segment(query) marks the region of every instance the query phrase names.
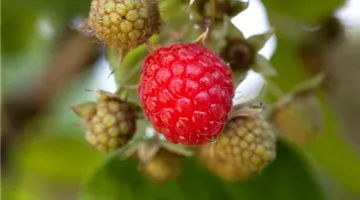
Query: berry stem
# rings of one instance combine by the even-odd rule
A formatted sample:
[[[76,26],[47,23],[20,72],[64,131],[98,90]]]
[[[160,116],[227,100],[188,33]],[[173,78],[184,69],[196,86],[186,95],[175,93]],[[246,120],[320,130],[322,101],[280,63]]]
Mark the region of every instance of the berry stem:
[[[274,95],[276,99],[281,99],[285,94],[279,86],[271,80],[269,79],[267,80],[268,84],[268,88],[270,92]]]
[[[183,147],[179,145],[174,144],[166,142],[162,142],[161,140],[160,145],[161,147],[169,151],[178,155],[185,156],[185,157],[189,157],[195,154],[194,153],[194,152]]]
[[[138,88],[138,84],[132,84],[134,85],[126,84],[120,84],[120,88],[121,87],[125,89],[132,90],[137,90]]]
[[[159,144],[161,140],[159,136],[159,133],[155,133],[153,137],[155,142]]]
[[[116,92],[117,94],[121,95],[124,90],[137,90],[138,88],[138,84],[130,85],[132,84],[126,84],[134,75],[141,67],[141,65],[139,65],[135,67],[129,72],[129,76],[122,82],[124,83],[119,83],[119,84],[118,88]]]
[[[108,77],[108,80],[112,74],[113,75],[116,71],[116,70],[120,68],[124,60],[124,59],[129,52],[129,50],[119,50],[118,61],[118,63],[115,69],[112,70]]]
[[[139,145],[144,139],[142,134],[139,134],[136,136],[131,140],[124,146],[120,149],[117,152],[120,157],[124,159],[128,158],[129,157],[133,154],[135,153],[138,148]]]
[[[134,75],[140,70],[142,66],[140,65],[136,65],[136,66],[132,68],[129,72],[127,77],[121,82],[123,83],[119,83],[119,86],[116,92],[117,94],[121,95],[124,89],[129,90],[137,90],[138,86],[138,84],[134,84],[134,85],[127,84],[128,81],[131,80]],[[121,56],[121,53],[119,53],[119,60],[122,59],[119,63],[121,62],[122,63],[124,59],[122,58],[125,58]],[[126,53],[125,56],[127,55],[128,51],[124,52]]]
[[[119,50],[118,61],[118,66],[116,67],[120,68],[122,63],[123,63],[124,59],[127,55],[129,52],[129,50]]]

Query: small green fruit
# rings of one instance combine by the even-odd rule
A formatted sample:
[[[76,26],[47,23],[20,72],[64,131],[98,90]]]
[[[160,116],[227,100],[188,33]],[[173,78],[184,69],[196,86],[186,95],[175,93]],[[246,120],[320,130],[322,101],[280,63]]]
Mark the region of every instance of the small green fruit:
[[[160,24],[160,14],[157,0],[93,0],[91,4],[91,8],[88,19],[86,20],[88,28],[90,28],[94,34],[98,39],[106,44],[122,49],[130,49],[134,48],[148,40],[149,37],[157,31]]]
[[[214,152],[213,145],[211,142],[200,147],[198,153],[198,158],[201,163],[208,169],[216,175],[221,178],[227,181],[244,181],[248,179],[250,175],[250,173],[245,172],[239,165],[231,160],[222,158],[216,154]]]
[[[105,152],[110,152],[118,149],[125,145],[134,135],[136,128],[136,120],[137,118],[136,113],[138,108],[131,103],[120,100],[116,95],[102,91],[98,91],[97,103],[85,103],[72,107],[75,113],[86,120],[86,141],[99,150]],[[86,114],[83,113],[90,113],[92,115]],[[94,105],[96,105],[96,109],[94,109]]]
[[[142,169],[145,176],[155,183],[160,184],[162,184],[168,181],[177,177],[181,171],[181,163],[180,156],[164,149],[160,149],[150,160],[144,163]]]
[[[270,118],[272,123],[279,132],[281,136],[293,142],[300,143],[304,143],[309,142],[316,138],[322,130],[323,126],[323,117],[319,101],[313,93],[298,93],[285,97],[279,101],[271,113]]]
[[[223,132],[214,145],[214,153],[221,158],[230,162],[236,163],[243,171],[247,173],[260,171],[275,159],[276,155],[276,138],[269,124],[259,115],[255,115],[251,116],[241,116],[233,119],[228,122]]]

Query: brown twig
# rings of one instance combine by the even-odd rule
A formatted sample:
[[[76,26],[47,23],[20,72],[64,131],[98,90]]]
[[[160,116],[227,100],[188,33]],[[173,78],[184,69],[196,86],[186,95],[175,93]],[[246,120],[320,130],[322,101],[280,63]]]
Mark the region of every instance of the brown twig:
[[[72,30],[68,30],[58,44],[52,57],[42,73],[35,77],[32,82],[21,91],[11,96],[5,97],[2,104],[1,118],[6,120],[6,126],[2,126],[2,156],[4,151],[14,138],[21,133],[23,128],[29,120],[42,114],[54,100],[55,95],[73,80],[96,61],[100,55],[99,45],[93,42],[94,38],[80,34],[79,32]]]

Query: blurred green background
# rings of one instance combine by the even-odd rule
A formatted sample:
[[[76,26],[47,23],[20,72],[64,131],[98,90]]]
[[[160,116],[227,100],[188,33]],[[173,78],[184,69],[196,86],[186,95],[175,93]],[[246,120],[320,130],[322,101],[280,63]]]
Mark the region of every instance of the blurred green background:
[[[324,115],[324,129],[313,141],[303,143],[281,139],[278,145],[277,158],[264,172],[244,182],[230,183],[220,179],[209,172],[192,158],[183,159],[184,170],[179,178],[161,186],[152,184],[137,171],[137,163],[132,160],[123,161],[100,153],[84,142],[83,129],[74,125],[81,120],[73,114],[68,107],[73,104],[95,99],[95,94],[85,89],[102,89],[115,91],[114,77],[107,78],[110,72],[103,45],[94,39],[75,31],[74,27],[86,17],[91,0],[2,0],[1,5],[1,103],[1,183],[2,198],[7,200],[74,199],[238,199],[246,200],[265,199],[283,200],[302,199],[360,199],[360,93],[358,89],[360,73],[360,17],[344,19],[335,14],[340,8],[357,6],[344,0],[264,0],[255,2],[266,9],[257,8],[257,14],[265,16],[271,27],[275,27],[276,49],[270,60],[277,72],[277,76],[268,78],[276,87],[286,93],[319,71],[324,71],[327,75],[326,84],[318,93]],[[164,20],[176,28],[185,26],[179,0],[163,0],[173,2],[163,9]],[[132,67],[141,63],[145,48],[127,56],[126,65]],[[270,104],[276,101],[274,93],[268,92],[264,99],[264,104]],[[258,26],[250,15],[242,21],[248,21],[251,26]],[[115,80],[121,79],[123,70],[116,74]]]

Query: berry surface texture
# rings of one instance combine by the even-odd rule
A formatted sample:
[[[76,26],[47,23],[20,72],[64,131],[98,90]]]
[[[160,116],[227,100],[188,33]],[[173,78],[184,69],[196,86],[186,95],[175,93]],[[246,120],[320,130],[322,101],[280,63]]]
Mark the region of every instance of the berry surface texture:
[[[142,103],[144,112],[158,133],[163,134],[167,140],[173,143],[180,143],[188,146],[204,144],[215,139],[221,133],[228,118],[228,114],[231,110],[234,91],[231,71],[227,64],[216,54],[211,50],[196,43],[182,44],[184,43],[177,43],[166,47],[160,47],[152,53],[145,59],[140,80],[138,92],[141,103]]]
[[[160,15],[158,5],[156,0],[133,0],[129,1],[119,0],[93,0],[91,4],[91,9],[89,14],[88,23],[89,26],[93,31],[97,38],[107,44],[123,49],[132,49],[145,42],[151,35],[157,31],[160,23]]]
[[[87,123],[86,140],[93,146],[97,149],[103,152],[111,152],[116,150],[120,148],[126,144],[133,136],[136,130],[136,120],[135,109],[131,105],[126,102],[121,100],[115,96],[112,96],[107,93],[103,92],[99,92],[98,101],[96,111],[93,116],[91,116]]]

